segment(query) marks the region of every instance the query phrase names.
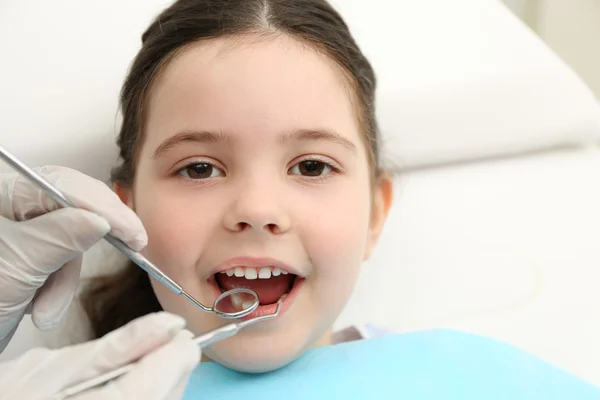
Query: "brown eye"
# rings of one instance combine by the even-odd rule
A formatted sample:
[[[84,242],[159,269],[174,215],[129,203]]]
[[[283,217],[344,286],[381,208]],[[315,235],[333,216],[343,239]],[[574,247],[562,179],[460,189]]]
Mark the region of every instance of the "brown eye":
[[[291,168],[290,173],[293,174],[298,174],[303,176],[312,177],[318,177],[327,173],[331,170],[331,166],[321,161],[315,160],[306,160],[302,161]]]
[[[195,163],[189,165],[185,167],[180,170],[180,174],[184,175],[187,178],[195,180],[205,179],[212,178],[225,175],[219,168],[207,163]]]

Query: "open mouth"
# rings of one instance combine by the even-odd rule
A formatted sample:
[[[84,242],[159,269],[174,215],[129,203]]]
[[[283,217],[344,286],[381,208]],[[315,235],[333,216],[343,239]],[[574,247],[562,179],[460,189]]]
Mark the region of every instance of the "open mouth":
[[[260,306],[274,305],[282,296],[290,293],[297,280],[303,280],[296,275],[272,266],[258,268],[238,266],[215,274],[214,277],[216,283],[221,292],[224,292],[232,289],[241,288],[252,290],[258,295]]]

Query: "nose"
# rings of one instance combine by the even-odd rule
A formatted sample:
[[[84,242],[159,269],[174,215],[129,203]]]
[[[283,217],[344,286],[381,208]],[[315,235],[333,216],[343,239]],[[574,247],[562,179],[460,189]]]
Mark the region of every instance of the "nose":
[[[275,234],[281,234],[287,232],[290,228],[291,223],[289,214],[286,209],[285,202],[282,195],[275,187],[276,183],[272,182],[267,182],[259,184],[253,184],[247,182],[233,195],[233,201],[224,216],[224,226],[229,230],[233,232],[251,231]]]

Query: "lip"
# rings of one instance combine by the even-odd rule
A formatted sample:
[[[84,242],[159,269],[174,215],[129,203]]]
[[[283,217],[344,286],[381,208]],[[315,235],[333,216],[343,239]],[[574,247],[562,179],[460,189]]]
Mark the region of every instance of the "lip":
[[[216,274],[229,269],[237,267],[246,267],[257,268],[273,266],[278,268],[291,274],[297,275],[298,277],[305,278],[299,271],[279,260],[266,257],[234,257],[220,264],[211,270],[210,275],[206,278],[208,279],[212,278]]]

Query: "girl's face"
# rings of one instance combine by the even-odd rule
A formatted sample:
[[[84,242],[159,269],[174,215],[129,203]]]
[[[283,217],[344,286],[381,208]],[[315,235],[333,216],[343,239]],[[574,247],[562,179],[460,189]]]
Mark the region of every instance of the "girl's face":
[[[258,40],[217,39],[195,44],[173,59],[152,86],[146,111],[145,138],[140,150],[133,190],[117,189],[124,201],[136,210],[150,236],[145,255],[203,304],[211,304],[225,287],[242,286],[257,290],[262,304],[275,303],[283,293],[288,292],[279,318],[249,328],[203,351],[206,356],[226,366],[243,371],[263,371],[281,367],[315,344],[328,343],[330,329],[352,293],[360,266],[377,239],[389,204],[389,182],[372,190],[366,149],[351,95],[352,90],[338,68],[328,58],[286,35]],[[189,329],[197,334],[221,326],[227,321],[200,310],[155,281],[151,282],[163,309],[186,317]]]

